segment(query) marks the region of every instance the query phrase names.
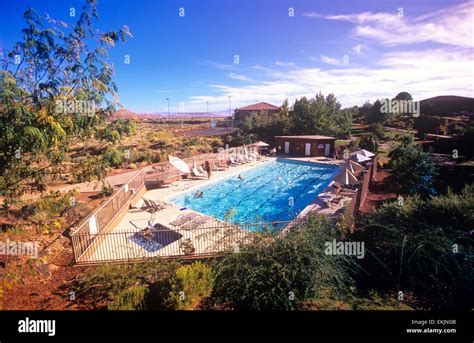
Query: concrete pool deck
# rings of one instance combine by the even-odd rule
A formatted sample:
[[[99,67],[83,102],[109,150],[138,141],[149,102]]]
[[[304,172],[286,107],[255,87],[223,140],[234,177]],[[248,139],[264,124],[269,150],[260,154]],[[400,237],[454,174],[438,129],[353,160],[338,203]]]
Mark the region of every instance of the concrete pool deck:
[[[231,176],[236,175],[255,167],[260,166],[277,159],[276,157],[263,157],[259,160],[236,166],[232,166],[222,171],[213,171],[210,179],[199,179],[195,178],[179,180],[165,187],[146,191],[136,205],[128,210],[118,224],[110,230],[94,248],[86,259],[90,261],[115,260],[124,260],[136,258],[161,257],[185,257],[185,253],[182,248],[183,241],[192,241],[195,254],[204,255],[237,248],[240,243],[252,236],[252,232],[224,222],[212,217],[205,223],[197,226],[191,230],[185,230],[170,224],[180,216],[192,213],[202,214],[187,208],[167,202],[168,198],[193,189],[198,188]],[[141,209],[144,202],[143,198],[166,203],[166,208],[155,213],[153,223],[168,228],[165,241],[162,248],[151,251],[131,240],[132,235],[146,228],[151,217],[151,213]],[[331,190],[327,188],[294,219],[300,218],[315,210],[330,216],[344,205],[344,201],[336,206],[328,206],[324,199],[330,197]],[[281,159],[336,165],[344,162],[331,159],[317,158],[286,158],[286,156],[277,156]]]

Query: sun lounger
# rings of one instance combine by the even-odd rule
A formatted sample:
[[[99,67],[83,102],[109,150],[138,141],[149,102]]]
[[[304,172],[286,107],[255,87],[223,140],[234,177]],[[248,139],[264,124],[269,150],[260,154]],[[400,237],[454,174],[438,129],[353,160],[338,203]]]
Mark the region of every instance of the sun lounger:
[[[208,175],[208,173],[204,170],[202,166],[199,166],[198,169],[199,172],[207,177]]]
[[[242,163],[243,164],[247,163],[248,162],[243,155],[238,155],[237,157],[237,161]]]
[[[196,213],[188,213],[190,214],[182,215],[178,216],[177,219],[172,222],[170,222],[170,225],[176,226],[180,226],[183,225],[188,222],[193,220],[194,219],[200,215]]]
[[[210,220],[210,217],[206,216],[200,216],[195,219],[191,221],[190,221],[179,227],[185,230],[188,230],[196,228],[200,225],[205,223]]]
[[[207,174],[205,173],[201,173],[200,170],[199,172],[197,168],[193,168],[192,171],[193,176],[198,177],[206,177],[207,179]]]
[[[222,166],[219,166],[214,163],[213,162],[212,169],[215,171],[221,171],[226,170],[226,168]]]
[[[230,156],[229,160],[230,160],[231,165],[235,166],[239,165],[243,164],[242,163],[236,160],[234,156]]]

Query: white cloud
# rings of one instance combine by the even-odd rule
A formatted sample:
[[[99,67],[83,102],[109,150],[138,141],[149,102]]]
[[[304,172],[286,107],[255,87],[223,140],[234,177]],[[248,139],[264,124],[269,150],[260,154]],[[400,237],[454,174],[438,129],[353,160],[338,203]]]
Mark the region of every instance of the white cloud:
[[[327,64],[336,65],[341,65],[343,64],[342,60],[336,59],[338,58],[333,58],[325,55],[321,55],[320,57],[320,61]],[[313,60],[315,60],[314,58]]]
[[[399,16],[398,13],[380,13],[366,12],[350,14],[330,15],[323,15],[319,13],[305,13],[304,16],[316,18],[322,18],[330,20],[347,21],[356,24],[353,34],[359,37],[372,39],[386,45],[395,45],[410,44],[428,42],[439,43],[462,47],[474,47],[474,41],[472,38],[472,32],[474,32],[474,2],[471,0],[465,3],[421,16],[415,17],[408,17],[406,11],[403,16]]]
[[[246,76],[242,74],[238,74],[231,72],[232,73],[228,73],[227,76],[232,79],[243,81],[250,81],[251,79]]]
[[[351,49],[354,51],[358,54],[360,54],[365,47],[366,46],[362,44],[358,44],[356,45]]]
[[[291,62],[276,61],[275,64],[275,65],[280,66],[287,67],[291,67],[295,66],[295,63]]]
[[[374,63],[370,68],[350,65],[326,70],[318,68],[302,68],[297,66],[275,69],[259,66],[248,67],[249,72],[253,71],[264,72],[264,77],[260,77],[250,85],[240,87],[223,84],[215,84],[208,86],[217,96],[199,95],[194,96],[189,99],[194,108],[205,108],[205,102],[209,101],[213,104],[213,108],[226,109],[228,105],[228,95],[232,96],[232,108],[254,103],[256,99],[280,105],[286,97],[292,102],[297,98],[304,96],[312,97],[321,90],[324,94],[334,93],[344,106],[361,105],[368,99],[373,100],[384,97],[392,97],[401,91],[409,91],[416,100],[438,95],[449,94],[468,96],[474,96],[472,53],[471,49],[449,48],[420,51],[412,51],[392,52],[383,54],[378,62]]]

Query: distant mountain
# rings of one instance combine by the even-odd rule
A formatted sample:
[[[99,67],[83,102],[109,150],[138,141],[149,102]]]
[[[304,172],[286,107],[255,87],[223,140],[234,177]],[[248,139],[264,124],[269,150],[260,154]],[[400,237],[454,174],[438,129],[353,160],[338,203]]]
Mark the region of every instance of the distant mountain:
[[[474,113],[474,98],[450,95],[443,95],[425,99],[420,101],[420,110],[422,114],[433,115],[442,115],[461,114],[461,112]]]
[[[168,113],[157,113],[159,112],[151,113],[141,113],[135,112],[125,109],[120,109],[115,112],[112,117],[114,118],[120,118],[129,119],[133,117],[138,117],[142,119],[152,119],[183,118],[193,118],[216,117],[224,117],[228,116],[228,110],[206,113],[208,112],[187,112],[183,113],[179,112],[171,112],[168,116]]]

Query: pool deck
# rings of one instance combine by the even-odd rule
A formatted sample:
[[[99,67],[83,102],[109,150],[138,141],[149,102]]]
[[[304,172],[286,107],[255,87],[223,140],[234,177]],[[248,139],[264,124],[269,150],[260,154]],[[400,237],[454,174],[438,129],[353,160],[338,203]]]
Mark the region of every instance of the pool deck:
[[[184,256],[181,246],[182,241],[188,239],[194,243],[195,252],[199,254],[224,249],[234,248],[238,245],[238,241],[242,239],[242,231],[248,231],[212,218],[207,222],[191,230],[184,230],[169,224],[180,216],[196,212],[190,209],[165,201],[170,197],[206,185],[264,164],[278,159],[274,157],[263,157],[259,160],[236,166],[232,166],[222,171],[213,171],[210,179],[189,178],[177,181],[166,187],[147,191],[134,207],[129,209],[118,225],[111,230],[112,235],[108,235],[96,248],[89,259],[100,261],[105,256],[109,259],[119,260],[134,257],[175,257]],[[168,241],[163,248],[150,252],[140,245],[130,240],[130,236],[146,228],[151,217],[151,213],[141,209],[144,198],[167,203],[166,208],[155,213],[154,224],[158,224],[171,229],[167,232],[176,233],[175,238]],[[349,201],[351,197],[346,197],[338,204],[333,206],[329,201],[333,196],[331,187],[328,187],[309,205],[296,218],[305,217],[309,212],[316,211],[331,217]],[[338,165],[343,161],[324,158],[284,158],[290,160]],[[233,242],[230,236],[237,237]],[[206,239],[200,240],[205,235]],[[227,242],[222,244],[223,239]],[[209,235],[214,238],[209,239]]]

